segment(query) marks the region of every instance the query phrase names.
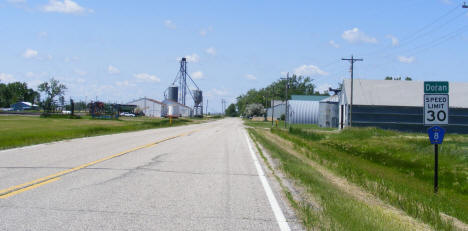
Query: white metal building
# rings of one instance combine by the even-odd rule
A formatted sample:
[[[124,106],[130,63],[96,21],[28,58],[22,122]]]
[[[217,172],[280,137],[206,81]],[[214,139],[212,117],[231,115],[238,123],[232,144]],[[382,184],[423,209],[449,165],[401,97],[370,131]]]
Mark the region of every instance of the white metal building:
[[[162,102],[169,107],[170,106],[176,107],[177,108],[173,110],[178,112],[180,117],[191,117],[193,114],[193,109],[187,106],[185,106],[177,102],[167,99]],[[163,114],[165,116],[166,116],[168,112],[167,107]]]
[[[138,110],[143,111],[144,115],[150,117],[163,117],[163,113],[166,109],[167,106],[163,103],[159,101],[145,97],[137,100],[132,101],[126,104],[132,104],[137,106],[136,110]]]

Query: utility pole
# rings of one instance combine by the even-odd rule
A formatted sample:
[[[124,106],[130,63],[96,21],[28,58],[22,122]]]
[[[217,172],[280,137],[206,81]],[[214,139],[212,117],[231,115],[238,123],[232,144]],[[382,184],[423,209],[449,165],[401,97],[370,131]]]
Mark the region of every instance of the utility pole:
[[[208,116],[208,98],[206,102],[205,112]]]
[[[281,80],[286,80],[285,89],[285,95],[286,93],[285,100],[286,105],[285,110],[285,117],[284,126],[286,129],[286,122],[289,122],[289,114],[288,99],[288,95],[289,81],[290,83],[289,78],[289,71],[286,78],[281,78]]]
[[[271,114],[272,122],[272,128],[274,125],[274,86],[272,86],[271,100],[272,102],[271,101],[271,106],[272,116]]]
[[[363,59],[355,59],[353,55],[352,55],[350,59],[342,58],[343,61],[350,61],[351,65],[350,69],[351,75],[351,99],[350,106],[349,123],[350,127],[352,127],[352,115],[353,97],[353,78],[354,62],[361,61],[363,61]]]

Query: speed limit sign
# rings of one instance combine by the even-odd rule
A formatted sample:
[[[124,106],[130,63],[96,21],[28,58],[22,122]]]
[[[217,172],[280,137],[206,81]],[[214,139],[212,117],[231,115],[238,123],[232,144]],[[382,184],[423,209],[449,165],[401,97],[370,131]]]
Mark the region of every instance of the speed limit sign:
[[[449,102],[449,94],[424,94],[424,125],[435,125],[448,124]]]
[[[424,125],[441,125],[448,124],[449,112],[449,83],[445,81],[425,81],[424,84]]]

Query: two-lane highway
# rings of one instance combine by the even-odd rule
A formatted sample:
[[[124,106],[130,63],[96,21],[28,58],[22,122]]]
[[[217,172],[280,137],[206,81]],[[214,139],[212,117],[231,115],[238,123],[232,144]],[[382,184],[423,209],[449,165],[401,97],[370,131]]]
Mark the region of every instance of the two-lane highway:
[[[263,174],[265,170],[255,153],[240,119],[225,119],[209,123],[179,127],[159,129],[86,138],[32,146],[23,148],[0,151],[0,230],[288,230],[295,219],[274,181]]]

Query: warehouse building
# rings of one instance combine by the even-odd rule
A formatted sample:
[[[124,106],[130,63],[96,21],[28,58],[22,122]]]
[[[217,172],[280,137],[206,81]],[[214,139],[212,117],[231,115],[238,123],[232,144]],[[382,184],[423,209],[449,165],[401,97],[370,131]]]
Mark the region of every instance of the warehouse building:
[[[163,117],[163,114],[166,109],[166,105],[163,103],[159,101],[152,99],[144,97],[137,100],[132,101],[126,104],[132,105],[136,105],[137,106],[135,110],[136,111],[141,111],[143,112],[145,116],[152,117],[156,117],[158,118]]]
[[[351,92],[351,79],[345,79],[343,83],[344,87],[339,96],[339,106],[338,110],[339,118],[339,127],[342,128],[352,125],[353,126],[373,126],[388,129],[416,132],[424,132],[429,128],[423,124],[423,103],[424,91],[423,86],[424,82],[420,81],[386,80],[373,80],[355,79],[354,82],[352,116],[350,112]],[[449,83],[449,125],[444,125],[448,132],[453,133],[468,133],[468,83]]]

